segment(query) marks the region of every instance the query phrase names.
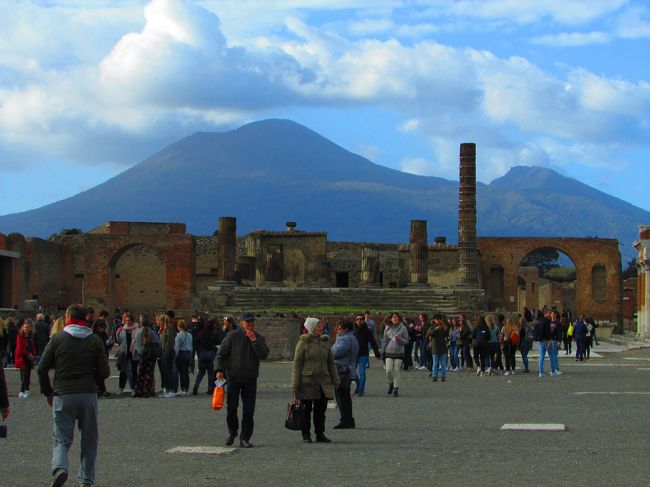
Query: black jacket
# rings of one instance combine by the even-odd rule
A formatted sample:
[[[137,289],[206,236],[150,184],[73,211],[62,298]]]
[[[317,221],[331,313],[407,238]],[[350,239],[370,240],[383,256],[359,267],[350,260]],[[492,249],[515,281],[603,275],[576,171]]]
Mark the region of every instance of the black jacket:
[[[215,369],[216,372],[226,372],[229,378],[238,382],[251,382],[256,380],[259,374],[259,363],[268,357],[269,350],[264,337],[255,331],[256,337],[256,341],[251,343],[242,327],[238,329],[231,331],[225,336],[217,354]]]
[[[354,334],[356,338],[359,343],[359,356],[368,356],[369,354],[368,345],[370,344],[374,352],[375,357],[379,358],[381,356],[378,345],[376,339],[374,335],[365,322],[360,326],[355,329]]]

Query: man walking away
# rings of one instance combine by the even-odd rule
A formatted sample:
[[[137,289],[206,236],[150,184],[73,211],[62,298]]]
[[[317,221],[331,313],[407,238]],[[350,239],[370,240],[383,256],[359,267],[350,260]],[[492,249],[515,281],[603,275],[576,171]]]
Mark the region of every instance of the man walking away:
[[[242,401],[242,418],[240,440],[240,447],[245,448],[254,447],[250,442],[253,432],[255,403],[260,360],[266,359],[269,353],[269,349],[263,336],[254,331],[256,319],[254,313],[244,312],[240,320],[241,327],[228,333],[223,340],[217,354],[215,370],[217,380],[223,380],[225,371],[228,377],[227,390],[227,419],[228,435],[224,444],[232,445],[239,429],[239,420],[237,414],[240,394]]]
[[[86,321],[86,309],[80,304],[73,304],[66,310],[64,331],[53,335],[44,351],[37,369],[42,393],[53,410],[53,437],[54,441],[52,463],[53,478],[51,486],[56,487],[62,486],[68,478],[69,465],[68,452],[73,440],[75,422],[79,425],[81,446],[80,451],[81,458],[78,479],[82,487],[93,485],[95,477],[95,464],[98,446],[98,403],[96,391],[97,379],[106,379],[109,375],[109,367],[103,341],[92,330]],[[48,373],[50,369],[55,369],[53,388]]]

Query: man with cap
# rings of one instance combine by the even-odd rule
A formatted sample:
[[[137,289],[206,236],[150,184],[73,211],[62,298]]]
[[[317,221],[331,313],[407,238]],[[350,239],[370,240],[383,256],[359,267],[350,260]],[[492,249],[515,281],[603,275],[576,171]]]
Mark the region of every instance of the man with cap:
[[[269,349],[263,336],[254,331],[256,318],[252,312],[246,312],[241,315],[240,327],[228,333],[223,340],[217,354],[215,370],[217,380],[223,380],[225,371],[228,377],[227,388],[227,418],[228,435],[225,442],[228,446],[233,444],[239,429],[239,419],[237,415],[240,395],[242,400],[242,418],[240,438],[240,447],[249,449],[253,446],[250,442],[253,432],[257,384],[260,360],[266,359],[269,353]]]

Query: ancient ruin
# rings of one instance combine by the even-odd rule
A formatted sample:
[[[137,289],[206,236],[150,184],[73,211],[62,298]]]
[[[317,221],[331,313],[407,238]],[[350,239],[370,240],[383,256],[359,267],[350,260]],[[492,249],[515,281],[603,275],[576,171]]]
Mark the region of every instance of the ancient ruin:
[[[331,306],[358,309],[458,312],[472,313],[496,310],[507,312],[547,306],[591,314],[597,319],[620,323],[622,310],[621,258],[616,240],[596,238],[477,237],[476,186],[476,145],[463,143],[460,148],[458,245],[448,245],[445,237],[436,237],[431,244],[427,220],[412,220],[408,243],[390,244],[328,241],[326,232],[300,232],[297,222],[288,222],[285,231],[258,230],[238,238],[236,217],[220,217],[215,236],[196,236],[188,234],[184,223],[110,222],[85,233],[65,235],[51,241],[16,234],[0,235],[0,307],[24,307],[35,303],[52,307],[79,300],[102,310],[125,306],[132,310],[155,311],[171,308],[187,312],[197,309],[213,313],[243,309],[284,309]],[[524,257],[539,248],[555,248],[568,255],[576,266],[575,297],[567,300],[561,289],[537,276],[537,269],[523,266]],[[638,244],[647,250],[647,227]]]

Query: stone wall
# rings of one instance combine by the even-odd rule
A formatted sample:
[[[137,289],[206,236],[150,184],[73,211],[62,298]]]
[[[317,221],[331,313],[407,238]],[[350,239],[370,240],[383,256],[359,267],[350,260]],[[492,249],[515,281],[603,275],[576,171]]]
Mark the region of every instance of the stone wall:
[[[301,332],[303,324],[303,320],[298,318],[275,318],[257,317],[256,328],[265,338],[270,349],[270,354],[269,359],[276,360],[292,360],[296,344]]]

